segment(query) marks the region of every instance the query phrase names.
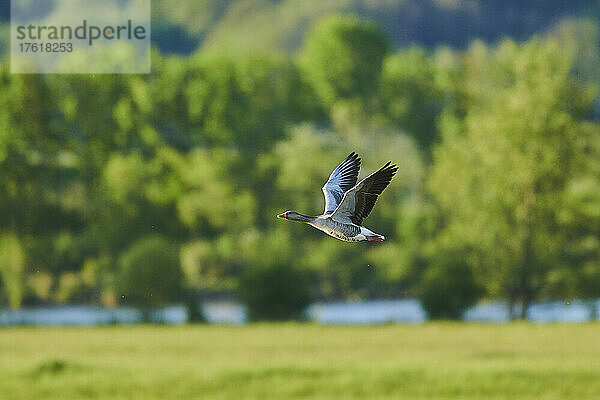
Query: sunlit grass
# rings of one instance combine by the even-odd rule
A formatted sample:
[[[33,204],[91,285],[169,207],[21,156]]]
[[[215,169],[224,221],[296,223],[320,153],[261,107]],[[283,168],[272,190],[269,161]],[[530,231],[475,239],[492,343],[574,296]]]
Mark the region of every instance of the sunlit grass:
[[[68,399],[91,398],[116,399],[275,399],[301,398],[322,399],[578,399],[597,399],[600,389],[600,324],[564,325],[544,325],[524,324],[492,325],[432,323],[423,325],[391,325],[368,327],[329,327],[306,324],[265,324],[240,327],[205,326],[159,327],[147,326],[91,328],[21,328],[0,330],[0,394],[5,399]]]

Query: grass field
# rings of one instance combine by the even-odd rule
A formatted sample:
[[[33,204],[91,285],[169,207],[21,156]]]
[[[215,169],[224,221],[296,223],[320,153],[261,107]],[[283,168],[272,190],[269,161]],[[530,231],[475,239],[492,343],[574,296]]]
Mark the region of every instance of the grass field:
[[[0,330],[0,399],[296,399],[600,399],[600,324],[562,325],[538,325],[523,323],[500,325],[430,323],[422,325],[391,325],[366,327],[326,326],[295,324],[264,324],[239,327],[209,326],[156,327],[150,326],[87,328],[10,328]]]

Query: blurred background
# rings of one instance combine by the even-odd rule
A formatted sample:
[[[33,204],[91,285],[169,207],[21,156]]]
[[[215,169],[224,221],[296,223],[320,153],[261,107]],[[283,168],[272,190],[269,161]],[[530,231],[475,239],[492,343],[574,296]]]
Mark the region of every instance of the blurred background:
[[[152,1],[152,73],[148,75],[17,75],[9,73],[9,1],[0,0],[0,293],[0,324],[105,324],[146,321],[169,323],[304,319],[338,323],[355,323],[449,319],[508,321],[512,319],[579,321],[598,319],[600,287],[600,2],[589,0],[400,0],[258,0]],[[390,159],[401,167],[365,224],[388,239],[381,244],[345,244],[306,226],[276,220],[276,214],[291,208],[312,216],[323,212],[321,187],[333,169],[353,150],[363,156],[362,178]]]

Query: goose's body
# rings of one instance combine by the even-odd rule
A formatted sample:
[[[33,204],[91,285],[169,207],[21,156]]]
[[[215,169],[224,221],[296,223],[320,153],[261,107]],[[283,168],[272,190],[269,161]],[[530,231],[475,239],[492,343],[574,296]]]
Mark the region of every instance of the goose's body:
[[[372,240],[381,241],[385,240],[385,236],[374,233],[363,226],[358,226],[352,223],[345,223],[339,222],[329,216],[320,216],[315,219],[315,221],[308,224],[322,231],[331,236],[343,241],[356,242],[354,241]]]
[[[369,215],[373,208],[377,198],[389,184],[398,168],[389,162],[377,171],[357,183],[358,172],[360,167],[360,158],[353,152],[335,169],[322,189],[325,197],[325,212],[321,215],[313,217],[305,216],[293,211],[287,211],[277,216],[280,218],[304,222],[340,240],[352,242],[361,241],[383,241],[386,237],[373,232],[362,225],[362,221]]]

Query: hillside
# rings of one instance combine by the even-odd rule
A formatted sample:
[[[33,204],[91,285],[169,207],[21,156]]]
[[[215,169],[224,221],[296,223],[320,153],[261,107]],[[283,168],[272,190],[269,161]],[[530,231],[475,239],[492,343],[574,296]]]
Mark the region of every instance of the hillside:
[[[534,0],[525,2],[518,0],[388,0],[375,1],[367,0],[210,0],[203,1],[181,0],[175,6],[167,0],[152,0],[153,22],[153,40],[163,52],[188,54],[199,48],[204,50],[240,54],[258,51],[276,51],[293,52],[300,46],[307,30],[318,20],[325,16],[336,13],[356,15],[379,22],[396,46],[415,44],[431,47],[445,45],[455,48],[464,48],[475,38],[490,42],[495,42],[505,37],[523,40],[538,32],[544,32],[554,27],[562,20],[575,17],[598,17],[598,2],[591,0]],[[0,22],[10,20],[9,0],[0,0]]]
[[[402,1],[334,0],[327,1],[313,0],[256,1],[250,0],[239,0],[231,3],[219,22],[206,33],[202,45],[203,49],[231,51],[236,53],[257,50],[279,49],[286,51],[294,51],[300,46],[305,32],[319,19],[326,15],[336,13],[351,14],[374,20],[382,26],[396,46],[405,46],[412,43],[430,47],[445,45],[455,48],[464,48],[475,38],[490,42],[495,42],[507,36],[523,40],[536,33],[550,29],[563,19],[592,14],[594,2],[587,0],[580,1],[556,0],[541,1],[455,0],[406,0]]]

